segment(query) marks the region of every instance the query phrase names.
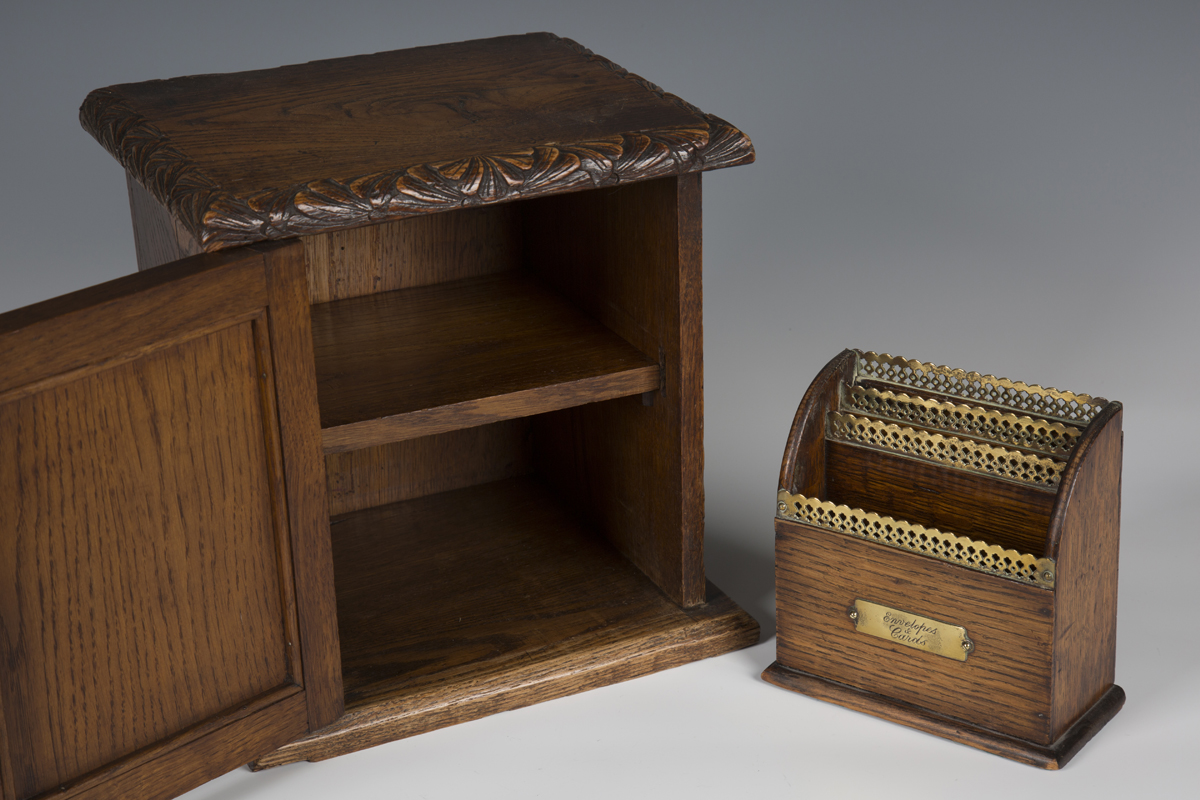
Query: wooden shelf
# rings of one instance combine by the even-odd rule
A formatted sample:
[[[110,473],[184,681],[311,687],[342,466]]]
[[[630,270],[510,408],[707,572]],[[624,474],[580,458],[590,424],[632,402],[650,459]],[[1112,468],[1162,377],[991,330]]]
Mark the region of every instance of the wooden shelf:
[[[324,452],[341,452],[651,391],[660,388],[660,366],[598,322],[525,275],[511,272],[330,302],[312,306],[313,329]]]
[[[490,714],[605,685],[754,644],[759,626],[710,583],[707,604],[683,611],[603,539],[591,533],[534,479],[511,479],[334,517],[333,542],[347,712],[339,721],[258,761],[259,768],[300,760],[318,760]]]

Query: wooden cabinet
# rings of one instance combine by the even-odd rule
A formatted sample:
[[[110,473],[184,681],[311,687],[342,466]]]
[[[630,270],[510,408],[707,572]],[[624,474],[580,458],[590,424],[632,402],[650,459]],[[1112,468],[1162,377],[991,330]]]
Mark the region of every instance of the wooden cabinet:
[[[97,89],[80,110],[84,126],[127,168],[140,274],[0,317],[5,362],[0,385],[0,495],[20,511],[0,524],[0,711],[0,764],[4,800],[34,798],[68,785],[68,797],[171,796],[247,760],[260,767],[333,755],[632,677],[753,644],[758,625],[704,578],[700,171],[752,161],[753,148],[741,132],[565,39],[534,33],[231,75],[211,75]]]

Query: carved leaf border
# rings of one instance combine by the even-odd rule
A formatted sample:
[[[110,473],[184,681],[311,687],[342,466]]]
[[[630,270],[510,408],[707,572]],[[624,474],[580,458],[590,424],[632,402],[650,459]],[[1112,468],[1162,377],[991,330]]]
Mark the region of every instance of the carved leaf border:
[[[568,39],[558,39],[563,45],[697,116],[697,125],[627,133],[584,142],[540,144],[505,153],[477,155],[453,161],[395,168],[343,181],[321,178],[240,198],[224,190],[171,142],[168,136],[126,103],[120,94],[107,88],[90,92],[80,109],[80,124],[184,225],[207,252],[256,242],[337,230],[428,213],[750,163],[755,157],[752,143],[740,130]]]

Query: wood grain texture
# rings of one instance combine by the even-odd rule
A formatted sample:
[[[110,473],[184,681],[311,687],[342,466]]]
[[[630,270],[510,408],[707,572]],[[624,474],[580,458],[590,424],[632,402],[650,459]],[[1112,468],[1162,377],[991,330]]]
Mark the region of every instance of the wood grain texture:
[[[780,471],[779,488],[816,498],[826,499],[825,431],[827,411],[838,407],[839,386],[853,381],[856,358],[854,351],[847,349],[836,356],[820,371],[801,400],[789,432]]]
[[[1075,501],[1076,486],[1082,479],[1081,474],[1089,470],[1101,469],[1110,474],[1116,467],[1116,488],[1120,489],[1120,470],[1122,450],[1118,449],[1115,462],[1111,449],[1093,452],[1097,440],[1108,433],[1109,425],[1115,425],[1120,430],[1124,407],[1118,402],[1110,402],[1096,416],[1083,432],[1065,466],[1047,531],[1045,549],[1049,557],[1057,557],[1063,536],[1072,515],[1077,513],[1087,505],[1086,501]],[[1120,436],[1123,448],[1123,432]],[[1104,464],[1099,463],[1099,459],[1104,459]],[[1112,502],[1110,497],[1103,502]]]
[[[508,203],[460,210],[454,213],[428,215],[302,237],[309,274],[310,299],[314,304],[515,270],[521,265],[521,239],[520,204]]]
[[[0,493],[16,511],[0,523],[4,588],[0,609],[6,631],[4,695],[18,796],[31,796],[125,756],[289,680],[269,492],[251,323],[244,322],[208,336],[0,406],[0,430],[4,430]],[[192,488],[199,484],[225,500],[219,505]],[[222,431],[218,442],[206,431]]]
[[[330,453],[423,436],[648,391],[659,386],[660,367],[634,347],[535,281],[515,274],[501,274],[339,301],[313,307],[313,323],[324,448]]]
[[[1091,423],[1065,477],[1069,481],[1060,490],[1062,513],[1056,513],[1057,528],[1047,538],[1056,545],[1059,580],[1055,593],[1056,611],[1053,676],[1054,702],[1051,718],[1056,731],[1067,728],[1115,683],[1115,666],[1121,477],[1123,440],[1121,404],[1112,401]]]
[[[79,110],[82,125],[210,251],[248,242],[344,229],[412,215],[747,163],[754,158],[752,145],[742,132],[570,41],[541,32],[224,75],[207,75],[110,87],[92,92]]]
[[[167,209],[148,192],[127,172],[126,178],[132,221],[138,270],[145,270],[200,253],[202,249],[185,227],[174,218]]]
[[[230,319],[257,317],[266,303],[266,285],[262,270],[244,269],[247,253],[198,256],[158,269],[125,277],[0,315],[0,402],[13,397],[12,393],[38,392],[76,370],[95,369],[121,358],[134,359],[145,353],[195,336],[198,331],[225,325]],[[47,374],[46,361],[52,358],[58,372]]]
[[[148,800],[169,800],[244,764],[246,759],[239,754],[247,752],[266,752],[307,732],[306,703],[302,692],[294,686],[290,691],[280,691],[225,712],[188,731],[138,752],[135,757],[101,769],[37,796],[36,800],[52,797],[56,800],[124,800],[131,797]]]
[[[307,729],[306,704],[302,695],[298,694],[270,706],[270,714],[246,714],[244,709],[228,714],[212,732],[183,748],[172,749],[149,761],[143,769],[102,776],[105,780],[77,797],[88,800],[125,800],[136,797],[140,800],[168,800],[246,764],[246,758],[238,755],[245,752],[262,753],[304,734]],[[54,795],[63,800],[74,800],[75,795]]]
[[[935,714],[923,708],[787,667],[776,661],[761,676],[769,683],[825,701],[904,725],[1020,762],[1050,770],[1061,769],[1123,707],[1125,696],[1121,687],[1113,686],[1087,710],[1083,716],[1052,744],[1045,746],[997,733],[968,721]]]
[[[1056,495],[1040,489],[892,453],[835,441],[827,441],[825,495],[822,499],[890,516],[1039,556],[1044,555],[1045,537]]]
[[[1045,745],[1055,740],[1050,730],[1050,674],[1054,616],[1053,592],[805,525],[776,520],[778,634],[777,659],[780,664],[933,711],[938,714],[986,724],[993,731]],[[857,632],[846,610],[858,598],[965,628],[976,647],[963,663]]]
[[[325,456],[325,470],[329,477],[330,513],[337,515],[439,493],[530,474],[533,470],[533,449],[528,420],[506,420],[476,427],[352,451]]]
[[[348,712],[339,722],[256,762],[260,768],[303,759],[318,760],[463,721],[608,684],[755,643],[759,626],[712,587],[706,605],[682,611],[608,544],[585,529],[575,504],[562,505],[535,481],[511,479],[337,517],[333,526]]]
[[[301,484],[294,437],[280,434],[280,420],[294,416],[294,384],[306,381],[313,421],[309,451],[317,466],[314,378],[289,373],[290,339],[308,341],[293,314],[306,318],[305,280],[298,257],[276,275],[269,263],[281,250],[274,246],[230,256],[200,257],[0,316],[0,497],[10,512],[0,517],[0,704],[5,800],[61,789],[72,797],[103,797],[157,775],[147,794],[185,791],[190,777],[212,768],[201,764],[172,777],[158,775],[159,766],[185,762],[218,741],[230,743],[211,763],[240,762],[336,714],[320,697],[340,699],[340,684],[298,652],[310,575],[304,571],[290,518],[310,515],[294,491]]]
[[[344,710],[331,547],[328,521],[329,511],[320,436],[317,390],[303,248],[296,242],[283,247],[255,246],[262,252],[266,271],[270,333],[270,361],[274,392],[263,414],[277,414],[282,476],[286,485],[286,528],[279,533],[286,564],[291,563],[298,589],[295,596],[299,641],[295,643],[303,653],[304,670],[311,679],[296,677],[306,689],[310,730],[327,725]]]
[[[331,512],[336,515],[466,487],[530,474],[532,470],[532,444],[529,420],[521,419],[496,423],[354,451],[325,456]]]
[[[588,507],[597,527],[632,561],[683,607],[704,602],[703,533],[703,392],[700,175],[690,175],[528,203],[525,211],[526,257],[532,268],[558,291],[644,353],[658,356],[663,380],[651,397],[574,408],[540,419],[535,429],[535,456],[540,474]]]

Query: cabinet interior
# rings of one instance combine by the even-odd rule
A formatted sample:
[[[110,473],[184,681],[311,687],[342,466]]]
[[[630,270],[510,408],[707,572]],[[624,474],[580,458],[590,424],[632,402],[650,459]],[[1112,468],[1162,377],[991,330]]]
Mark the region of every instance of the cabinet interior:
[[[415,697],[449,681],[504,681],[504,671],[573,650],[611,647],[636,630],[705,597],[698,518],[688,518],[688,485],[700,444],[682,417],[681,327],[700,324],[679,312],[679,179],[669,178],[616,188],[431,215],[306,238],[323,443],[325,454],[347,713],[374,703]]]

